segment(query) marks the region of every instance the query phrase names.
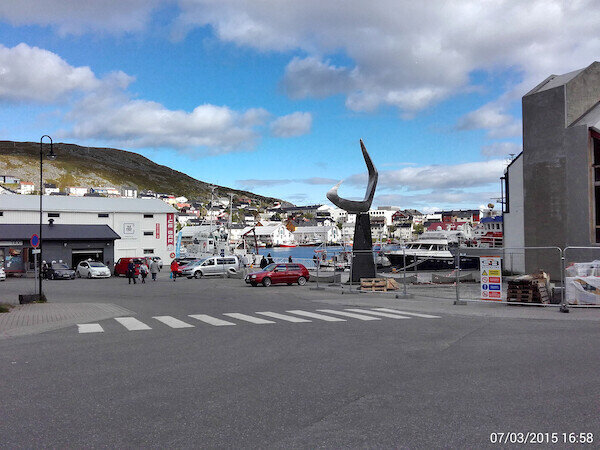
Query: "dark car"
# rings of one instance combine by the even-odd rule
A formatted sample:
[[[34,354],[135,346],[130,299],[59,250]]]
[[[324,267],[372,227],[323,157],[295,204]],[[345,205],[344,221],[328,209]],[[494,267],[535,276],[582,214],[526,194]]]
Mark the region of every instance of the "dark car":
[[[69,268],[67,264],[60,262],[52,262],[46,270],[46,278],[54,280],[59,279],[75,279],[75,272],[73,269]]]
[[[245,279],[246,283],[256,287],[260,283],[267,287],[273,284],[285,284],[292,285],[293,283],[297,283],[303,287],[309,279],[309,275],[308,271],[304,265],[292,263],[287,264],[279,263],[273,263],[265,267],[262,271],[254,273],[248,274]]]
[[[144,262],[149,266],[150,265],[149,258],[133,257],[135,258],[129,257],[120,258],[115,265],[114,270],[114,275],[117,276],[123,275],[127,275],[127,270],[129,262],[133,260],[135,267],[135,276],[139,276],[139,266]]]

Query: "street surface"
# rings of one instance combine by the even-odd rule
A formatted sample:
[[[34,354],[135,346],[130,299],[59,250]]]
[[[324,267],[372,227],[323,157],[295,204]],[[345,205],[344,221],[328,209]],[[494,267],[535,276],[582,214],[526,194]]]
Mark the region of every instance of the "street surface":
[[[247,287],[240,279],[171,280],[162,272],[158,281],[128,286],[126,279],[49,281],[44,284],[50,303],[73,308],[104,305],[101,314],[91,311],[54,330],[29,324],[27,334],[0,338],[0,373],[2,395],[0,405],[0,448],[63,447],[201,447],[338,448],[342,447],[425,448],[439,447],[466,448],[498,447],[490,442],[490,434],[503,432],[594,433],[595,444],[600,438],[597,377],[600,372],[597,345],[600,340],[600,311],[579,309],[563,315],[555,309],[480,305],[454,306],[450,300],[423,299],[401,300],[389,295],[345,294],[333,290],[315,291],[306,286]],[[10,279],[0,285],[0,296],[11,297],[28,289],[33,280]],[[552,447],[574,447],[564,442]]]

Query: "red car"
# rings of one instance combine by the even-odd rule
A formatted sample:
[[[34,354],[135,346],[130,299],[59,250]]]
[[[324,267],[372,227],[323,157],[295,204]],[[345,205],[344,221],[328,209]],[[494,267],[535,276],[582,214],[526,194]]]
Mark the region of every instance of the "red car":
[[[145,261],[149,268],[150,264],[149,258],[145,258],[137,257],[134,258],[128,257],[124,258],[120,258],[115,265],[114,270],[114,276],[127,275],[127,268],[130,261],[133,260],[135,267],[135,276],[139,276],[139,266]]]
[[[301,264],[289,263],[290,264],[278,263],[274,263],[265,267],[262,271],[254,273],[248,274],[245,280],[246,283],[256,287],[261,282],[266,288],[272,284],[285,284],[292,285],[293,283],[297,283],[303,287],[309,279],[309,273],[305,266]]]

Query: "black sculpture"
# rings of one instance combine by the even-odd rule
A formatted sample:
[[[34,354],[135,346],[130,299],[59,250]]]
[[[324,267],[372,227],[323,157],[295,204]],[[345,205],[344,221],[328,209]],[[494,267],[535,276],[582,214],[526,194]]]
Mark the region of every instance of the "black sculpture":
[[[337,192],[342,180],[325,194],[331,202],[338,207],[345,210],[350,214],[356,214],[356,221],[352,253],[353,257],[352,271],[351,276],[352,282],[359,282],[361,278],[374,278],[376,275],[376,268],[372,251],[372,241],[369,211],[372,203],[378,180],[378,174],[361,138],[360,143],[364,159],[369,173],[367,188],[364,200],[360,201],[354,201],[341,198]]]

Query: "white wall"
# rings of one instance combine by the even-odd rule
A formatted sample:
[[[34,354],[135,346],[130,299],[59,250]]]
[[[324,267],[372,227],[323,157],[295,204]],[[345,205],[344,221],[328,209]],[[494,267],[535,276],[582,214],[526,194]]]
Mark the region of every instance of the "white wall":
[[[503,236],[505,251],[505,257],[504,266],[507,270],[518,273],[525,273],[525,259],[523,250],[511,250],[510,247],[524,247],[524,202],[523,179],[523,158],[521,155],[511,164],[506,175],[508,177],[509,193],[509,212],[504,214],[504,227]]]

